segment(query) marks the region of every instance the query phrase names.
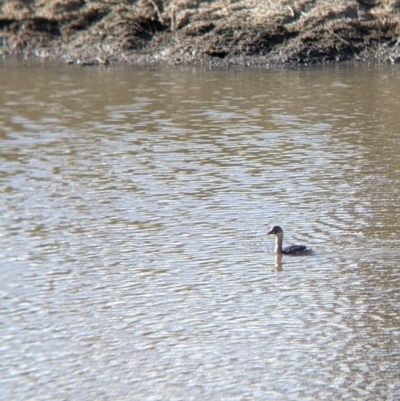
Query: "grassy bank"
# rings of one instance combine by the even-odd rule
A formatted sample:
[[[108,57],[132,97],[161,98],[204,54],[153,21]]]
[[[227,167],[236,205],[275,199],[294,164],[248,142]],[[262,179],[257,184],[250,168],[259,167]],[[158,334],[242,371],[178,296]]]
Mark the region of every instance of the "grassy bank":
[[[400,61],[399,37],[400,31],[400,1],[396,0],[220,0],[147,0],[127,1],[105,0],[100,1],[78,0],[5,0],[0,7],[0,48],[4,56],[16,56],[50,58],[86,64],[106,62],[173,63],[228,65],[257,65],[304,64],[333,62],[346,60],[395,62]]]

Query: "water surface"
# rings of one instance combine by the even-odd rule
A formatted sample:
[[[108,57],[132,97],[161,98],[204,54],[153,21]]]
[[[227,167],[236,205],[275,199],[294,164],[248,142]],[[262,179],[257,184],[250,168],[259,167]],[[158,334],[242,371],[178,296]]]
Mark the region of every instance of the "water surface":
[[[146,67],[86,68],[17,63],[4,60],[0,66],[0,212],[1,399],[24,400],[85,399],[198,400],[341,400],[396,399],[400,398],[399,220],[400,126],[400,71],[398,67],[354,68],[346,67],[296,71],[165,69]],[[273,254],[273,239],[264,235],[273,223],[285,229],[285,243],[304,243],[316,250],[312,257],[285,257],[279,262]]]

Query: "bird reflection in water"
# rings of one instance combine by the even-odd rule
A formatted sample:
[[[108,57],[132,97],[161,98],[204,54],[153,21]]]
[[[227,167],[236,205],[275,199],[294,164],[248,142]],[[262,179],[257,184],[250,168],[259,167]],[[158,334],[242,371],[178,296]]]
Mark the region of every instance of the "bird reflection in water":
[[[278,272],[282,271],[283,269],[282,258],[282,254],[276,254],[275,257],[275,271]]]

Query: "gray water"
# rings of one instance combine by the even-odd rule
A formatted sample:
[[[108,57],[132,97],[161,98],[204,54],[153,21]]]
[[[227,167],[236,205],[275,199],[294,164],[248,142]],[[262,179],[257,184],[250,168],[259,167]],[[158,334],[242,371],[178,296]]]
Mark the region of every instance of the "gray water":
[[[400,70],[397,66],[368,68],[342,67],[308,70],[211,70],[126,67],[86,68],[4,61],[0,65],[0,241],[0,398],[6,400],[393,400],[400,399],[400,269],[400,157]],[[283,226],[286,244],[305,243],[316,252],[311,256],[274,258],[274,239],[265,235],[272,223]]]

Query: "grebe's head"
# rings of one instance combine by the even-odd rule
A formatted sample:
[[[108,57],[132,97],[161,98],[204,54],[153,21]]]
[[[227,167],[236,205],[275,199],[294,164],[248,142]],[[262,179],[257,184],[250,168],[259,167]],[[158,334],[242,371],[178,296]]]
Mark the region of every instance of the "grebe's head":
[[[272,226],[270,230],[267,234],[268,235],[281,235],[283,234],[283,230],[282,229],[280,226]]]

